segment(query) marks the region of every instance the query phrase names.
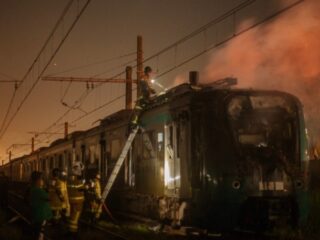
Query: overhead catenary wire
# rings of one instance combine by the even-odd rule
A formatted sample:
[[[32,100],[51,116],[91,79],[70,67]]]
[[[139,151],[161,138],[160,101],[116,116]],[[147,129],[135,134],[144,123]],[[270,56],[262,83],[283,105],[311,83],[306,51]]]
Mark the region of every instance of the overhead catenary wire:
[[[306,0],[298,0],[298,1],[283,8],[278,11],[270,16],[238,32],[229,38],[226,39],[204,50],[197,54],[196,54],[177,65],[177,66],[173,67],[158,75],[157,78],[158,79],[162,77],[176,69],[186,64],[200,56],[206,53],[219,46],[220,46],[237,37],[266,22],[283,13],[297,5],[305,1]],[[77,118],[72,121],[71,122],[71,123],[75,123],[80,120],[105,107],[111,104],[124,97],[125,97],[125,93],[101,105]]]
[[[176,49],[179,44],[181,44],[195,36],[201,33],[213,25],[218,23],[222,21],[226,18],[233,15],[233,14],[255,2],[257,0],[248,0],[238,5],[227,12],[216,18],[187,35],[175,42],[162,49],[144,60],[143,63],[147,63],[145,62],[152,60],[150,59],[156,58],[158,62],[159,60],[159,56],[174,48]],[[80,120],[93,113],[104,107],[105,107],[118,100],[125,96],[124,94],[122,95],[117,97],[104,104],[81,116],[77,119]],[[71,109],[68,109],[59,119],[59,121],[63,119],[70,111],[71,113]],[[121,72],[117,74],[110,78],[116,78],[126,73],[124,72],[126,71],[121,71]],[[105,83],[101,83],[97,84],[95,89],[96,89],[104,84]],[[88,95],[81,100],[75,101],[75,104],[80,101],[84,101]],[[93,76],[91,77],[96,77],[101,75],[105,73],[101,73]],[[138,67],[135,64],[134,67]],[[92,91],[94,90],[90,90],[88,91]],[[55,125],[57,122],[56,120]]]
[[[94,63],[85,64],[78,66],[74,67],[64,70],[48,74],[47,76],[54,76],[59,74],[71,72],[77,70],[79,70],[102,64],[107,63],[124,58],[132,56],[136,54],[136,52],[132,52],[119,56],[115,57],[106,59],[100,61],[92,62]]]
[[[34,82],[29,90],[18,106],[16,110],[10,119],[8,123],[4,128],[0,134],[0,141],[9,127],[27,99],[30,95],[41,78],[44,73],[47,69],[56,55],[59,51],[66,40],[74,28],[76,24],[88,6],[91,1],[92,0],[87,0],[86,2],[77,16],[62,39],[53,53],[49,59],[49,60],[43,69],[42,69],[35,82]]]
[[[61,15],[53,28],[45,42],[32,63],[20,81],[18,87],[20,87],[30,74],[38,62],[40,58],[40,57],[49,43],[51,38],[52,38],[57,29],[63,20],[63,19],[67,13],[71,6],[74,0],[70,0],[64,9]],[[11,98],[9,102],[8,108],[4,117],[2,126],[0,129],[0,140],[3,131],[5,127],[5,124],[9,116],[14,100],[16,96],[16,93],[14,93]],[[5,74],[1,74],[6,76],[8,75]],[[10,76],[8,76],[8,77],[12,78]]]
[[[16,78],[9,75],[5,73],[1,72],[0,71],[0,75],[2,75],[2,76],[11,80],[17,81],[16,80]]]
[[[249,0],[245,2],[240,4],[226,13],[217,18],[216,18],[207,24],[201,27],[194,31],[190,34],[186,36],[172,44],[163,49],[149,57],[143,61],[144,63],[156,57],[157,58],[162,54],[168,51],[173,47],[174,47],[178,44],[180,44],[184,42],[203,31],[203,29],[206,29],[217,22],[218,21],[222,21],[219,19],[223,19],[237,11],[247,6],[256,1],[257,0]],[[124,71],[123,71],[120,73],[115,75],[115,77],[120,76],[126,72]],[[67,112],[63,114],[64,116],[71,111],[70,110],[69,108]],[[101,86],[104,83],[100,83],[97,87]],[[0,134],[0,138],[1,140],[1,136]],[[82,98],[85,99],[86,97]],[[75,101],[78,102],[80,101]]]
[[[109,72],[111,72],[123,67],[131,64],[135,62],[136,60],[137,59],[133,59],[131,60],[126,62],[113,67],[106,70],[102,72],[91,76],[91,78],[97,77],[105,74]],[[73,81],[70,81],[67,86],[61,98],[61,101],[64,101],[65,98],[70,89],[71,85],[72,85]],[[133,54],[127,54],[119,57],[111,58],[114,59],[119,59],[123,57],[124,56],[129,56]],[[49,75],[47,76],[51,76],[53,75]],[[109,60],[111,60],[110,58]]]
[[[301,3],[305,1],[306,0],[299,0],[283,8],[266,18],[260,21],[259,21],[252,25],[238,32],[236,32],[231,36],[222,41],[212,45],[211,47],[207,48],[200,52],[190,57],[178,64],[162,73],[157,76],[157,80],[158,79],[162,77],[176,69],[190,62],[204,54],[224,44],[245,33],[262,24],[285,12],[290,9]]]
[[[207,48],[199,53],[194,55],[191,57],[183,61],[176,66],[165,71],[160,74],[157,78],[160,78],[176,69],[200,56],[221,45],[226,43],[234,38],[239,36],[249,31],[259,25],[270,20],[286,11],[303,2],[305,1],[303,0],[299,0],[294,3],[287,6],[268,17],[260,21],[259,21],[247,28],[235,33],[234,35],[220,42],[215,44],[208,48]],[[71,123],[75,123],[101,109],[111,104],[124,97],[125,95],[123,94],[99,106],[94,109],[83,115],[78,117],[71,121]],[[116,77],[124,73],[122,72],[114,76]],[[157,57],[160,55],[156,54],[155,54],[151,56]],[[146,61],[147,61],[151,59],[150,57],[145,60]],[[253,1],[248,1],[251,2],[255,2]],[[160,50],[158,53],[161,52]]]
[[[208,23],[195,30],[191,33],[187,35],[175,42],[162,49],[144,60],[143,63],[144,63],[154,58],[159,59],[159,55],[163,54],[173,48],[175,48],[180,44],[188,40],[194,36],[197,35],[214,24],[215,24],[223,20],[227,17],[231,15],[256,1],[257,0],[248,0],[238,5],[234,8],[222,15],[214,19]],[[110,78],[116,78],[120,76],[125,73],[125,71],[121,71],[121,72],[117,74]],[[107,73],[105,72],[97,74],[96,74],[91,77],[95,77],[102,76],[100,75]],[[97,84],[95,89],[96,89],[104,84],[105,83],[101,83]],[[82,99],[84,100],[87,98],[85,97]],[[63,115],[66,116],[65,112]],[[136,65],[133,66],[136,67]],[[70,112],[69,110],[68,113]]]

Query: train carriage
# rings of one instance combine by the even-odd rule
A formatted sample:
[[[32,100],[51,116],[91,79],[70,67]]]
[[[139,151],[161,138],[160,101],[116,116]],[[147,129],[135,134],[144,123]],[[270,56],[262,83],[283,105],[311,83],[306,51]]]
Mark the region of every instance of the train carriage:
[[[141,116],[139,123],[141,128],[134,141],[118,176],[107,203],[115,211],[122,214],[143,216],[168,222],[176,226],[183,225],[197,226],[202,228],[221,231],[234,229],[239,227],[258,230],[267,228],[284,221],[291,225],[296,225],[305,219],[306,214],[304,198],[306,194],[307,182],[305,172],[308,160],[306,136],[301,103],[292,95],[283,92],[246,89],[242,90],[223,87],[223,83],[231,83],[229,78],[217,84],[202,86],[191,84],[182,84],[151,100]],[[67,139],[59,139],[46,148],[40,149],[31,155],[17,159],[6,165],[6,169],[10,166],[12,179],[20,181],[28,179],[22,177],[22,172],[29,173],[23,165],[27,161],[33,170],[40,170],[48,174],[54,167],[69,170],[74,162],[79,161],[84,164],[84,175],[88,180],[97,172],[101,173],[103,185],[107,181],[127,139],[130,119],[133,114],[131,110],[122,110],[103,119],[97,127],[68,135]],[[146,145],[146,137],[152,142]]]

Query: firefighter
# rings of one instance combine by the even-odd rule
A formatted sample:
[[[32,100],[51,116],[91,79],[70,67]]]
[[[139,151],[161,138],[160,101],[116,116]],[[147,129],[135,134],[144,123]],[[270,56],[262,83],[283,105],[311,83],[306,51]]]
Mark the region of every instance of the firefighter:
[[[140,89],[140,94],[139,98],[136,103],[134,110],[133,115],[131,119],[131,123],[130,130],[136,127],[138,123],[139,117],[141,113],[146,107],[150,100],[151,95],[155,94],[157,92],[149,85],[151,85],[151,81],[152,71],[151,67],[147,66],[144,70],[144,74],[139,83]]]
[[[81,163],[77,162],[72,168],[72,173],[69,180],[67,184],[67,188],[69,197],[70,211],[70,215],[68,219],[68,229],[70,234],[74,236],[76,236],[78,231],[78,224],[80,216],[82,211],[84,200],[84,193],[85,187],[84,182],[82,178],[82,172],[83,168]]]
[[[62,205],[62,214],[64,218],[68,217],[70,213],[70,207],[68,194],[67,187],[67,175],[65,171],[63,171],[62,170],[61,175],[60,187],[63,198]]]
[[[52,213],[49,203],[49,197],[48,193],[44,189],[44,185],[43,176],[41,172],[35,171],[31,175],[31,185],[28,196],[29,201],[31,209],[31,217],[34,228],[35,239],[42,240],[44,239],[44,232],[47,221],[51,219]]]
[[[60,170],[58,168],[54,168],[52,171],[52,175],[50,180],[49,182],[48,189],[49,201],[53,214],[53,219],[52,219],[54,223],[58,223],[61,217],[61,213],[63,206],[64,201],[66,200],[65,197],[62,192],[62,182],[59,178],[60,174]]]
[[[94,178],[90,181],[90,184],[88,190],[88,205],[90,217],[90,220],[93,222],[97,222],[95,221],[99,220],[102,210],[101,201],[101,187],[100,180],[101,178],[99,173],[97,173]]]

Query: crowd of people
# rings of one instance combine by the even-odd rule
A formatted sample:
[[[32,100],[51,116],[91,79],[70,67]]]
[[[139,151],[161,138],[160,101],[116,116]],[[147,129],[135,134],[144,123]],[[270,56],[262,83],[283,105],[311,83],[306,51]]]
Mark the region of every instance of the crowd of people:
[[[44,239],[44,231],[46,226],[51,225],[57,225],[57,227],[66,227],[67,233],[70,237],[70,239],[77,239],[79,220],[80,216],[82,215],[92,222],[96,222],[100,217],[102,209],[101,196],[100,176],[97,172],[92,178],[87,181],[83,180],[81,165],[77,164],[72,167],[72,172],[68,178],[66,171],[56,168],[52,170],[51,175],[48,181],[45,181],[42,172],[34,171],[31,176],[31,183],[26,194],[26,198],[31,208],[31,216],[34,227],[34,231],[35,239]]]

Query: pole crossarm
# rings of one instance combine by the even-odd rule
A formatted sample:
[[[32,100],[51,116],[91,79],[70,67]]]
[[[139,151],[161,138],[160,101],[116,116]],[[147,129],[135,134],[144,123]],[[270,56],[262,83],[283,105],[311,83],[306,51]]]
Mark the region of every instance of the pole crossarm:
[[[42,80],[45,81],[49,81],[68,82],[74,82],[91,83],[127,83],[127,80],[125,79],[104,78],[95,78],[77,77],[52,77],[48,76],[46,77],[42,77]],[[135,83],[137,83],[137,80],[131,80]]]
[[[20,80],[0,80],[0,83],[19,83],[23,81]]]
[[[45,135],[49,134],[52,135],[50,134],[55,135],[61,135],[65,133],[57,132],[41,132],[31,131],[29,132],[28,133],[28,134],[37,135]]]

